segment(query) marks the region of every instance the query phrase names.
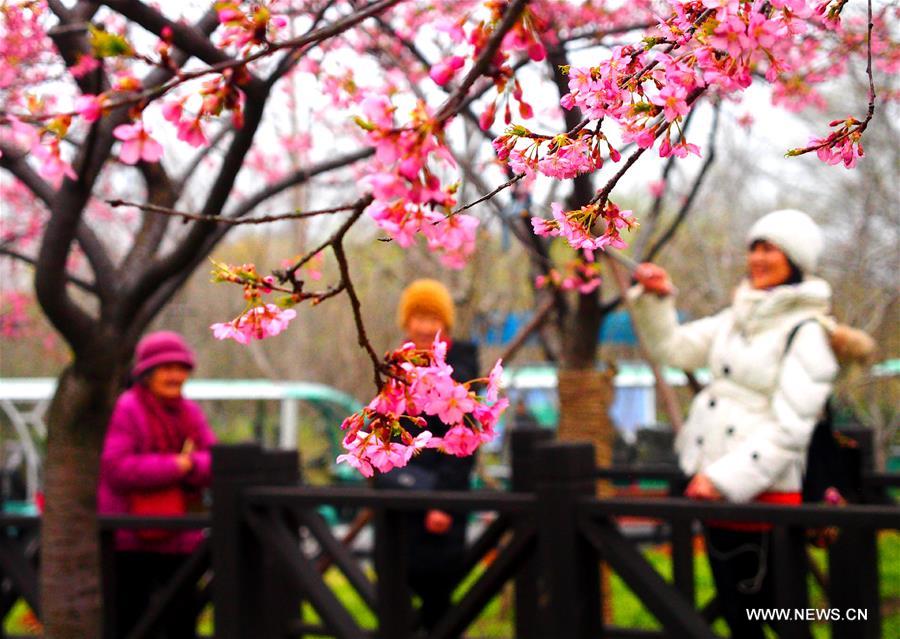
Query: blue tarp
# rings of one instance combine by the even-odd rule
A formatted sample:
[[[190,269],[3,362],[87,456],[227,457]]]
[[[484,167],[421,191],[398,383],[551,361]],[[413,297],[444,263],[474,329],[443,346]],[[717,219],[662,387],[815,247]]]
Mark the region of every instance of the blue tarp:
[[[512,340],[515,336],[528,322],[534,313],[529,312],[513,312],[499,318],[495,321],[487,320],[480,340],[482,344],[490,346],[501,346]],[[599,338],[602,343],[612,343],[631,346],[636,345],[636,339],[629,315],[625,312],[614,312],[607,316],[599,331]]]

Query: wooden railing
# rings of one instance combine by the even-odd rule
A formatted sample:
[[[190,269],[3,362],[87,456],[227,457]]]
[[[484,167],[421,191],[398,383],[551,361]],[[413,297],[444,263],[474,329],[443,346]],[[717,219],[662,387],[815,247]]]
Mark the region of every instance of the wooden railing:
[[[168,585],[147,606],[143,619],[127,639],[150,637],[179,593],[203,583],[205,599],[214,602],[216,638],[227,639],[294,637],[315,634],[347,639],[372,636],[388,639],[410,639],[419,627],[406,582],[405,518],[409,513],[434,508],[462,514],[490,511],[494,517],[468,549],[462,573],[481,563],[485,568],[428,636],[432,639],[458,638],[508,582],[515,583],[515,636],[521,639],[620,637],[714,637],[710,624],[718,614],[715,599],[698,605],[694,571],[694,541],[699,523],[708,519],[773,523],[774,548],[780,566],[775,585],[777,607],[807,607],[805,528],[827,525],[841,528],[840,539],[828,549],[828,576],[823,580],[830,608],[868,610],[867,622],[833,622],[832,637],[875,638],[881,636],[877,530],[900,528],[900,508],[890,503],[799,507],[696,502],[678,497],[684,478],[669,468],[595,469],[591,444],[555,442],[547,430],[519,430],[512,438],[512,490],[508,492],[409,492],[355,488],[318,488],[301,485],[296,453],[263,451],[255,445],[217,446],[213,454],[213,506],[211,514],[172,518],[100,517],[107,611],[115,609],[111,533],[120,528],[205,528],[210,534]],[[0,515],[0,619],[20,596],[40,615],[37,570],[39,519]],[[659,632],[603,626],[600,561],[617,572],[664,628]],[[373,510],[374,547],[369,558],[361,558],[342,543],[317,511],[323,504]],[[620,518],[655,519],[671,545],[672,581],[660,576],[626,532]],[[641,478],[667,480],[673,496],[662,498],[595,498],[597,480]],[[326,583],[321,570],[326,564],[335,566],[378,620],[376,630],[365,630]],[[870,495],[887,486],[900,486],[898,476],[866,472],[862,478]],[[310,604],[321,621],[311,625],[300,616],[302,602]],[[105,637],[117,637],[111,614],[106,616]],[[786,632],[803,636],[805,625],[797,624]]]

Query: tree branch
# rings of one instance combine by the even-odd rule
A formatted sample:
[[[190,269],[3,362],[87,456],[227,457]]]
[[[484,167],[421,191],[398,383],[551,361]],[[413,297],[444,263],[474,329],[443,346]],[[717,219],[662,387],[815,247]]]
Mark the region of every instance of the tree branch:
[[[267,84],[271,87],[280,79],[289,73],[310,49],[306,48],[291,51],[284,56],[279,62],[275,70],[267,80]],[[330,0],[327,2],[323,3],[322,7],[318,10],[313,18],[311,25],[304,35],[308,35],[312,33],[323,19],[325,14],[333,5],[335,0]]]
[[[168,220],[159,216],[144,214],[141,227],[135,237],[130,250],[122,262],[120,279],[123,287],[127,288],[135,283],[139,274],[154,257],[164,238],[169,225]],[[173,185],[167,173],[160,163],[140,162],[137,166],[143,177],[146,188],[146,201],[150,204],[162,206],[174,205],[182,191],[179,185]]]
[[[53,201],[57,193],[51,185],[38,175],[25,161],[26,153],[0,142],[0,152],[2,156],[0,160],[0,166],[8,170],[12,175],[23,183],[48,209],[52,209]]]
[[[531,319],[518,333],[498,358],[507,362],[515,356],[533,332],[541,328],[556,306],[555,299],[551,296],[540,306]]]
[[[4,245],[0,245],[0,255],[8,257],[22,262],[31,266],[35,266],[37,262],[35,258],[26,255]],[[66,277],[69,282],[88,293],[97,294],[96,288],[94,283],[74,275],[66,273]]]
[[[669,177],[676,164],[678,157],[672,154],[667,159],[661,175],[662,189],[654,198],[651,210],[643,218],[641,222],[641,233],[633,244],[632,252],[635,256],[643,254],[645,245],[656,228],[661,213],[664,200],[669,187]],[[695,110],[691,109],[688,114],[681,129],[682,135],[686,136],[692,122]]]
[[[373,378],[376,388],[376,392],[380,391],[383,385],[383,380],[381,374],[382,362],[374,350],[368,338],[361,312],[361,304],[352,281],[349,271],[349,266],[343,245],[343,239],[347,232],[359,218],[372,198],[364,198],[357,206],[353,213],[339,230],[333,236],[331,246],[338,264],[341,277],[340,285],[344,287],[350,300],[357,332],[358,344],[367,352],[373,367]]]
[[[191,178],[202,163],[234,129],[233,125],[230,123],[222,126],[220,130],[209,140],[209,144],[199,150],[180,176],[173,185],[173,190],[179,193],[183,191],[187,183]]]
[[[47,4],[59,20],[60,24],[48,30],[48,34],[53,41],[61,55],[67,67],[71,67],[77,63],[79,56],[86,55],[91,55],[91,47],[87,35],[86,24],[96,11],[97,3],[79,3],[71,12],[57,0],[52,0]],[[102,68],[98,68],[79,78],[72,78],[83,94],[97,94],[109,88],[108,79]]]
[[[95,292],[103,305],[110,302],[115,293],[115,267],[111,260],[106,248],[91,228],[82,220],[76,232],[76,239],[93,271],[95,284]]]
[[[170,254],[147,267],[134,284],[123,291],[121,321],[127,325],[145,302],[167,279],[175,277],[180,270],[186,269],[195,261],[198,252],[215,232],[216,224],[200,222],[194,225],[187,235]],[[248,100],[245,111],[245,122],[243,128],[236,133],[226,154],[219,172],[211,187],[202,212],[204,216],[217,215],[222,209],[233,188],[235,179],[241,168],[261,122],[267,100],[265,96],[261,99]]]
[[[677,214],[675,219],[669,227],[654,243],[648,253],[646,259],[641,261],[651,261],[656,255],[671,239],[681,224],[689,214],[705,177],[715,158],[715,139],[719,124],[720,109],[718,104],[714,111],[714,117],[707,144],[708,150],[705,160],[693,184],[690,192]]]
[[[265,187],[236,206],[227,216],[234,218],[239,218],[248,214],[259,205],[271,198],[292,187],[305,183],[310,179],[319,175],[348,166],[358,161],[368,158],[374,154],[374,148],[366,148],[307,167],[301,168],[283,177],[274,183]]]

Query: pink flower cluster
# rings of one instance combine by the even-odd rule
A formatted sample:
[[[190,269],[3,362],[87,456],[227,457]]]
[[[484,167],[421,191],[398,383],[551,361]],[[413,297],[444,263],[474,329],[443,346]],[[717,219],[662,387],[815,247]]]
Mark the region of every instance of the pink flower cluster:
[[[438,335],[431,350],[423,351],[410,342],[387,355],[385,369],[389,378],[375,398],[363,409],[347,418],[341,426],[347,432],[342,442],[346,452],[337,458],[337,463],[348,463],[369,478],[375,471],[386,472],[393,468],[405,466],[412,457],[424,448],[434,448],[444,453],[461,457],[471,455],[481,444],[494,438],[496,422],[508,405],[508,399],[498,397],[503,365],[498,360],[486,380],[474,380],[461,384],[452,379],[453,368],[446,363],[447,344]],[[437,417],[450,428],[442,437],[435,437],[428,429],[413,435],[410,427],[425,427],[425,415]],[[480,397],[471,387],[478,381],[486,381],[485,393]]]
[[[269,7],[262,3],[253,3],[246,14],[241,2],[218,2],[216,5],[219,21],[223,26],[220,42],[222,46],[235,46],[244,55],[257,46],[264,46],[273,41],[280,31],[284,29],[288,23],[284,16],[273,16]]]
[[[177,138],[195,147],[201,147],[209,144],[203,125],[204,120],[218,117],[225,111],[230,111],[234,128],[240,129],[243,125],[244,119],[243,113],[244,93],[237,87],[248,78],[245,69],[232,70],[228,69],[220,76],[203,83],[198,93],[202,99],[201,106],[196,114],[187,114],[184,107],[189,95],[163,103],[161,109],[164,118],[177,128]]]
[[[413,111],[409,126],[394,127],[394,107],[386,96],[369,96],[361,104],[364,117],[357,118],[357,124],[365,130],[368,140],[375,146],[376,154],[363,183],[370,189],[374,199],[367,212],[401,247],[408,247],[420,233],[427,239],[429,248],[439,254],[443,263],[451,268],[461,268],[474,250],[478,219],[464,214],[449,214],[456,202],[455,195],[458,184],[444,185],[430,165],[431,161],[451,167],[456,165],[444,143],[443,126],[429,117],[424,104],[419,103]]]
[[[618,249],[625,248],[626,244],[620,234],[622,229],[632,230],[636,223],[630,210],[622,210],[610,200],[602,208],[597,204],[589,204],[576,210],[564,211],[562,205],[555,202],[551,204],[552,220],[536,217],[531,220],[534,233],[539,236],[563,237],[573,249],[587,251],[602,250],[609,247]],[[594,226],[601,217],[605,222],[605,228],[600,235],[594,235]]]
[[[585,251],[585,255],[567,262],[562,273],[556,269],[552,269],[545,275],[536,276],[535,283],[536,288],[555,287],[567,291],[574,290],[581,294],[590,294],[602,284],[600,264],[593,259],[592,253]]]
[[[621,158],[619,152],[611,146],[603,135],[583,130],[573,138],[565,134],[560,134],[552,137],[537,135],[520,125],[510,126],[504,135],[494,139],[492,143],[498,158],[509,163],[511,170],[532,178],[536,172],[557,179],[570,179],[584,173],[590,173],[602,167],[604,162],[601,152],[601,144],[605,144],[611,159],[616,162]]]
[[[865,127],[860,121],[852,117],[831,121],[828,126],[839,127],[825,138],[811,138],[809,146],[803,149],[793,149],[788,152],[787,156],[794,156],[815,150],[820,160],[830,165],[836,165],[842,163],[848,169],[856,166],[858,159],[864,155],[864,150],[860,140]]]
[[[687,142],[679,130],[673,143],[672,130],[690,111],[692,101],[703,91],[712,91],[725,95],[740,92],[751,84],[752,72],[764,72],[768,81],[775,82],[803,62],[792,58],[791,53],[800,46],[811,12],[805,0],[786,0],[770,3],[740,0],[690,0],[668,3],[672,14],[657,25],[658,35],[645,38],[644,46],[625,45],[612,48],[609,58],[590,68],[570,68],[569,73],[569,91],[560,102],[565,109],[577,107],[589,118],[610,120],[621,126],[624,139],[647,149],[661,136],[659,156],[701,154],[698,147]],[[668,54],[654,49],[655,44],[670,44]]]
[[[229,322],[211,324],[214,337],[219,340],[232,339],[241,344],[247,344],[254,339],[259,340],[277,335],[285,330],[290,322],[296,317],[296,311],[292,309],[283,309],[271,303],[253,307]]]
[[[531,61],[540,62],[546,58],[546,48],[542,40],[542,35],[549,36],[548,28],[550,21],[542,14],[539,3],[534,3],[524,9],[520,18],[506,34],[492,62],[492,74],[497,95],[493,101],[489,102],[479,117],[480,127],[485,131],[489,130],[495,120],[499,104],[503,106],[505,125],[512,123],[512,111],[511,104],[514,99],[517,103],[519,115],[525,119],[533,118],[533,107],[523,99],[523,90],[509,62],[511,52],[523,52]],[[488,2],[484,5],[491,10],[492,20],[480,23],[470,32],[469,40],[473,48],[473,58],[478,56],[492,36],[494,26],[499,22],[506,7],[506,2]]]
[[[434,82],[440,86],[446,85],[465,64],[465,59],[461,56],[451,56],[433,66],[429,72],[429,75]]]
[[[221,340],[232,339],[241,344],[247,344],[254,339],[260,340],[277,335],[285,330],[290,322],[296,317],[296,311],[290,307],[311,296],[298,294],[284,295],[278,300],[278,304],[265,302],[263,296],[272,293],[277,287],[276,278],[272,275],[260,276],[253,264],[233,266],[213,260],[214,269],[212,273],[214,282],[228,282],[242,285],[248,309],[229,322],[215,323],[210,326],[215,338]]]

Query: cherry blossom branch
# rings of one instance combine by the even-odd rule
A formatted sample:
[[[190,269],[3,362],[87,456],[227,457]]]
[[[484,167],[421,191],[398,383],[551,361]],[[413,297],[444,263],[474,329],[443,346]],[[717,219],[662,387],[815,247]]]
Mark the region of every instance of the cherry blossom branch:
[[[658,65],[658,60],[654,60],[646,64],[643,68],[620,80],[617,85],[621,88],[626,88],[629,84],[642,79],[644,75]],[[689,34],[693,34],[715,11],[712,9],[707,9],[697,18],[688,31]],[[585,118],[569,131],[566,135],[571,136],[581,130],[589,124],[590,119]],[[673,43],[669,43],[663,53],[669,53],[677,46]],[[651,45],[656,46],[660,42]],[[638,154],[638,158],[642,152]]]
[[[858,140],[875,114],[876,96],[872,66],[872,33],[874,26],[872,14],[872,1],[868,0],[867,5],[867,58],[866,73],[868,81],[868,102],[866,115],[863,121],[857,121],[854,117],[843,121],[839,120],[832,121],[831,126],[842,124],[842,128],[825,137],[820,141],[802,148],[792,149],[787,153],[787,157],[793,157],[827,148],[834,148],[838,143],[849,139]],[[862,155],[862,148],[859,144],[859,155]]]
[[[515,25],[529,0],[513,0],[507,8],[500,23],[495,29],[487,44],[469,71],[454,91],[437,111],[434,118],[436,122],[440,123],[445,121],[457,113],[463,104],[467,94],[477,79],[487,71],[507,32]]]
[[[227,58],[220,50],[210,44],[211,49],[205,52],[219,58],[218,62],[198,71],[181,75],[184,81],[212,73],[217,73],[230,69],[245,67],[250,63],[271,55],[283,49],[298,49],[311,44],[315,44],[340,34],[368,18],[380,13],[405,0],[380,0],[369,5],[350,15],[340,19],[326,26],[293,39],[275,43],[269,43],[264,49],[243,58],[235,59]],[[107,0],[106,5],[133,5],[134,3],[117,0]],[[170,26],[174,29],[174,23],[166,20],[166,24],[161,23],[157,25],[161,34],[163,26]],[[176,38],[175,45],[183,48]],[[116,8],[122,15],[130,16]],[[173,32],[177,39],[179,32]],[[144,7],[143,3],[137,3]],[[170,87],[163,92],[169,91]]]
[[[204,68],[186,73],[179,73],[176,78],[142,91],[128,94],[117,99],[110,100],[104,104],[104,109],[114,109],[155,100],[181,85],[204,76],[238,68],[246,68],[250,63],[269,56],[283,49],[297,49],[326,40],[347,30],[368,18],[379,13],[405,0],[380,0],[353,14],[308,34],[282,42],[270,43],[266,48],[242,58],[235,59],[225,55],[207,40],[201,42],[190,34],[191,28],[186,26],[176,30],[177,23],[171,22],[162,15],[147,9],[146,5],[125,0],[106,0],[104,4],[160,36],[165,27],[172,28],[174,44],[179,48],[192,52],[205,61],[218,60]],[[77,111],[58,113],[36,114],[14,113],[0,110],[0,121],[8,121],[12,116],[24,122],[39,122],[61,116],[77,116]],[[250,81],[240,87],[252,97],[261,98],[268,86],[252,76]]]
[[[525,177],[525,174],[516,174],[506,182],[500,185],[490,192],[469,203],[456,208],[446,217],[451,217],[475,206],[483,202],[491,199],[497,194],[513,185]]]
[[[246,62],[233,58],[214,45],[203,31],[194,26],[170,20],[151,6],[144,3],[131,0],[104,0],[104,4],[124,17],[135,22],[158,37],[162,37],[163,31],[168,28],[172,35],[172,43],[179,49],[195,56],[210,66],[206,69],[200,70],[198,75],[192,73],[181,76],[190,79],[225,69],[243,66]],[[260,94],[263,90],[262,81],[251,74],[249,84],[243,88],[250,94]],[[213,16],[215,27],[219,24],[217,11],[212,6],[205,17]],[[149,95],[138,100],[153,98]]]
[[[252,218],[236,218],[229,216],[206,215],[181,211],[166,207],[150,204],[145,204],[119,199],[110,199],[105,202],[114,208],[125,207],[132,207],[145,211],[167,216],[181,218],[185,220],[207,222],[234,226],[262,224],[293,219],[303,219],[341,212],[353,209],[358,205],[354,203],[330,208],[310,211],[297,211]]]
[[[329,242],[338,264],[341,279],[339,284],[346,292],[349,297],[356,327],[359,346],[365,350],[369,357],[373,366],[373,380],[376,387],[376,391],[380,391],[383,385],[382,371],[383,367],[382,362],[372,346],[367,334],[361,311],[361,304],[350,275],[348,262],[344,248],[343,241],[346,234],[362,215],[365,209],[372,202],[372,196],[366,196],[357,202],[350,217],[344,223],[330,238]]]
[[[630,155],[619,170],[594,197],[590,200],[589,204],[598,204],[601,206],[605,205],[612,191],[621,179],[646,150],[653,147],[639,147],[635,152]],[[705,92],[705,88],[699,86],[690,93],[685,102],[690,106]],[[668,125],[665,127],[657,125],[654,135],[654,139],[658,138],[669,129]],[[661,115],[660,123],[663,121]]]

